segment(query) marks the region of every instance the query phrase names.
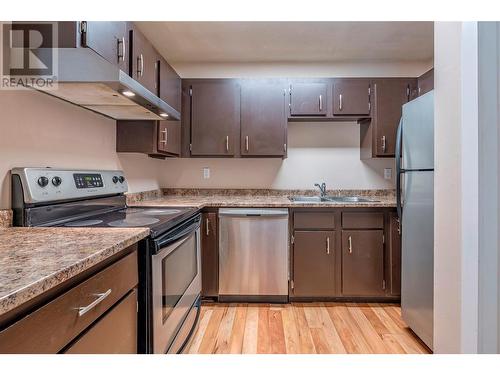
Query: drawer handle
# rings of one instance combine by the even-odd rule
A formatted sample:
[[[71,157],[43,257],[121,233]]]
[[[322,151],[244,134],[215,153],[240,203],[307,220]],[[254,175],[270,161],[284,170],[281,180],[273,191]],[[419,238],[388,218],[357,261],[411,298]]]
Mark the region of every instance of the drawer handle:
[[[78,307],[78,314],[80,317],[82,316],[99,304],[111,294],[112,290],[108,289],[105,293],[95,294],[98,298],[88,305],[84,307]]]
[[[348,238],[348,250],[351,255],[353,251],[352,250],[352,238],[350,235]]]

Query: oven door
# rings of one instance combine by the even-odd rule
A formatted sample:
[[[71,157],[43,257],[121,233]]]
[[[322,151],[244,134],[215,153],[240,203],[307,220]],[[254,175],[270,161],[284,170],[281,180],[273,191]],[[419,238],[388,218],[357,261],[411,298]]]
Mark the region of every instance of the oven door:
[[[200,219],[198,215],[197,217],[187,222],[176,230],[156,240],[157,251],[152,256],[152,303],[153,353],[166,353],[201,292],[201,266],[200,243]]]

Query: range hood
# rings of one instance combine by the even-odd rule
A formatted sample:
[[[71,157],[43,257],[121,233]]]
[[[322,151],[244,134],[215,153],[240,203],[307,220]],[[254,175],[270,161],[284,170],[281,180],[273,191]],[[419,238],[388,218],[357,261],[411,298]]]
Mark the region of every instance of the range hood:
[[[36,88],[40,91],[87,109],[117,120],[180,120],[180,113],[168,104],[117,67],[106,60],[89,48],[59,48],[57,59],[58,63],[57,88],[47,89]]]

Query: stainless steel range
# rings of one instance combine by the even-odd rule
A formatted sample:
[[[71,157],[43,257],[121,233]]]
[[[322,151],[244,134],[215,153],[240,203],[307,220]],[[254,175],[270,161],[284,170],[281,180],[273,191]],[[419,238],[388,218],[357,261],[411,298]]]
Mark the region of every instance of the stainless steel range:
[[[139,244],[139,276],[140,280],[138,325],[139,329],[139,350],[143,353],[177,353],[182,351],[194,331],[199,316],[201,285],[200,232],[200,214],[197,208],[155,207],[130,207],[126,205],[125,193],[128,187],[122,171],[76,170],[65,170],[46,168],[16,168],[11,171],[12,175],[12,206],[14,213],[14,226],[102,227],[148,227],[151,235]]]

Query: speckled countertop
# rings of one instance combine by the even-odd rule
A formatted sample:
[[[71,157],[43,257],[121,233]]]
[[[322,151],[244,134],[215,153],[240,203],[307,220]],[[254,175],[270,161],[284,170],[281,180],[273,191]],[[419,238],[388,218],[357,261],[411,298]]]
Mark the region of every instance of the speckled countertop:
[[[5,313],[36,297],[97,264],[144,238],[149,234],[149,229],[144,228],[23,228],[16,227],[0,229],[0,315]]]
[[[315,191],[303,190],[240,190],[202,189],[198,190],[192,189],[164,189],[164,195],[150,199],[140,200],[133,200],[128,204],[139,206],[189,206],[201,208],[206,207],[286,207],[290,208],[309,207],[396,207],[396,202],[393,191],[373,190],[359,191],[359,190],[329,191],[328,195],[357,195],[372,199],[374,201],[368,202],[357,202],[353,203],[339,202],[323,202],[319,203],[309,202],[292,202],[288,197],[294,195],[306,195],[310,196],[317,195]]]

